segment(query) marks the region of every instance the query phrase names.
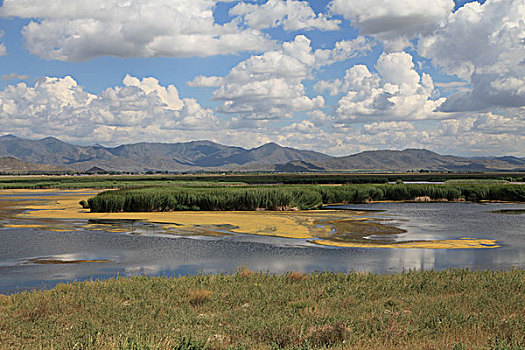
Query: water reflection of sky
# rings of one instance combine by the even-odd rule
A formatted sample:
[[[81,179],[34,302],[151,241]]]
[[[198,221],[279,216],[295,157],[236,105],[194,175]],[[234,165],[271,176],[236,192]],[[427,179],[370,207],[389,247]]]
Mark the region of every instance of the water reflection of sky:
[[[388,273],[411,269],[441,269],[451,267],[466,267],[476,269],[498,269],[514,267],[525,267],[525,215],[494,214],[490,211],[508,209],[525,209],[524,204],[417,203],[383,203],[351,207],[366,209],[381,209],[385,212],[366,212],[364,216],[391,219],[390,223],[408,231],[397,239],[443,239],[465,237],[497,239],[503,248],[483,250],[458,249],[454,250],[404,249],[324,248],[288,239],[245,235],[239,235],[214,238],[207,237],[177,238],[146,232],[142,235],[119,234],[94,231],[53,232],[37,229],[0,229],[0,293],[12,292],[32,288],[52,287],[59,282],[88,279],[103,279],[117,276],[144,275],[163,275],[174,276],[201,273],[234,272],[239,266],[245,266],[251,270],[278,273],[295,270],[307,272],[324,270],[339,271],[360,271]],[[108,259],[112,262],[100,263],[62,264],[26,264],[22,262],[35,258],[44,258],[68,260],[91,260]]]
[[[516,235],[525,234],[525,215],[497,214],[491,212],[508,209],[525,209],[525,204],[509,203],[492,203],[482,204],[459,202],[461,203],[437,203],[376,203],[364,205],[349,205],[341,207],[349,209],[369,209],[384,210],[380,212],[366,212],[367,217],[383,219],[391,219],[384,222],[408,231],[404,234],[398,235],[398,240],[409,240],[454,239],[463,237],[500,239],[504,238],[503,243],[507,240],[512,239],[513,243],[523,243],[515,241]]]

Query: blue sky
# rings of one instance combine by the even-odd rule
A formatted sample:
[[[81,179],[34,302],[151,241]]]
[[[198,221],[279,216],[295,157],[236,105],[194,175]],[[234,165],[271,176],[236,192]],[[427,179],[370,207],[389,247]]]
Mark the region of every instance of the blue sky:
[[[81,1],[77,0],[3,0],[0,5],[0,133],[30,138],[53,136],[72,143],[86,145],[98,143],[109,145],[137,142],[177,142],[203,139],[250,148],[272,141],[283,145],[341,155],[372,149],[424,148],[447,154],[468,155],[524,155],[525,143],[525,3],[519,0],[456,1],[448,0],[343,0],[309,1],[290,0],[232,1],[194,0]]]

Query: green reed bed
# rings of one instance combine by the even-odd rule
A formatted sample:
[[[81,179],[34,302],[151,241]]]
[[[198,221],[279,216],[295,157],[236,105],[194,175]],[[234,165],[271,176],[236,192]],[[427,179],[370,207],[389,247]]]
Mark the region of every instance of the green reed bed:
[[[324,204],[349,202],[350,203],[361,203],[368,200],[378,201],[385,200],[403,201],[404,200],[412,200],[423,197],[428,197],[432,200],[439,200],[443,199],[450,200],[483,201],[483,200],[506,201],[515,201],[520,202],[525,201],[525,186],[521,185],[501,184],[470,184],[465,184],[443,185],[421,184],[400,184],[378,185],[352,185],[337,187],[320,187],[319,190],[322,194]]]
[[[372,185],[360,185],[331,186],[302,185],[219,187],[175,187],[171,186],[128,189],[104,192],[88,200],[89,206],[93,212],[115,212],[124,211],[129,212],[195,210],[255,210],[259,209],[278,210],[297,208],[302,209],[315,209],[325,205],[339,203],[361,203],[370,201],[393,200],[397,201],[412,200],[457,200],[478,201],[487,200],[516,201],[520,202],[525,201],[525,186],[521,185],[495,184],[466,184],[444,185],[400,184]]]
[[[458,270],[407,272],[390,275],[324,272],[307,274],[292,272],[281,275],[251,272],[241,268],[236,274],[199,275],[176,278],[158,277],[136,277],[58,285],[53,290],[28,292],[0,297],[0,349],[282,349],[318,349],[322,348],[355,349],[525,349],[525,270],[479,271]]]
[[[312,189],[301,187],[294,188],[282,186],[283,187],[235,187],[207,188],[159,187],[113,191],[107,191],[87,200],[92,212],[107,212],[130,211],[140,212],[157,211],[195,210],[245,210],[268,209],[278,210],[294,208],[305,209],[312,209],[319,208],[322,204],[322,197],[320,193]]]

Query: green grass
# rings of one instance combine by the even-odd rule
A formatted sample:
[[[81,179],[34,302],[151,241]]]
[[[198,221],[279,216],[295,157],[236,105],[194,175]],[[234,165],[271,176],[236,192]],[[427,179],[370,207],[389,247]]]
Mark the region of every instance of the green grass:
[[[193,181],[184,179],[160,177],[150,177],[116,176],[112,177],[108,176],[90,177],[67,177],[33,178],[24,178],[14,179],[11,177],[4,179],[0,178],[0,189],[80,189],[84,188],[97,189],[102,189],[113,188],[117,189],[128,188],[139,188],[147,186],[197,186],[201,187],[212,186],[224,186],[225,182],[197,180]],[[227,185],[233,186],[244,184],[239,182],[228,182]]]
[[[271,210],[295,208],[304,209],[315,209],[325,205],[339,203],[362,203],[368,201],[392,200],[401,201],[427,197],[433,200],[460,200],[475,201],[490,200],[513,201],[521,202],[525,201],[525,185],[498,184],[467,184],[445,185],[411,184],[395,184],[375,185],[365,184],[334,186],[306,185],[245,186],[233,187],[212,187],[162,186],[103,192],[88,200],[89,206],[93,212],[139,212],[162,211],[195,210],[246,210],[267,209]]]
[[[200,275],[177,278],[155,277],[136,277],[58,285],[52,290],[28,292],[0,297],[0,349],[217,349],[310,349],[321,348],[378,349],[525,349],[525,270],[479,271],[456,270],[411,272],[389,275],[358,273],[288,273],[280,276],[266,273],[254,273],[244,269],[233,275]]]
[[[524,173],[516,173],[446,174],[439,173],[423,174],[406,173],[402,174],[254,174],[204,175],[116,175],[78,176],[0,176],[0,188],[24,188],[28,189],[49,188],[125,188],[147,186],[164,185],[176,183],[187,183],[232,184],[236,183],[253,184],[365,184],[375,183],[383,184],[389,181],[444,181],[452,179],[461,180],[477,180],[524,181]]]

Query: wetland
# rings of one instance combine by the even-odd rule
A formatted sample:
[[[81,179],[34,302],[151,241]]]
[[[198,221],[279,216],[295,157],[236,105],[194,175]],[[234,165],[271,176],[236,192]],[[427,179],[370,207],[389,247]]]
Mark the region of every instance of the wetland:
[[[225,182],[166,178],[142,179],[123,177],[36,179],[14,178],[0,194],[0,348],[111,349],[378,349],[426,348],[431,349],[525,349],[525,279],[525,231],[523,185],[499,182],[463,183],[370,184],[308,183],[317,179],[304,176],[295,179],[309,184],[251,185],[235,177]],[[372,178],[344,178],[364,182]],[[321,180],[330,182],[338,177],[329,177]]]
[[[200,273],[234,272],[241,265],[253,270],[280,273],[288,271],[310,272],[323,270],[335,271],[398,272],[410,269],[443,269],[451,267],[482,269],[505,269],[525,266],[524,217],[525,204],[494,202],[380,202],[326,206],[317,210],[213,211],[93,212],[78,203],[96,197],[103,189],[43,189],[39,190],[13,189],[0,191],[1,224],[0,237],[3,244],[0,250],[0,291],[10,293],[32,288],[53,287],[57,282],[136,275],[184,275]]]

